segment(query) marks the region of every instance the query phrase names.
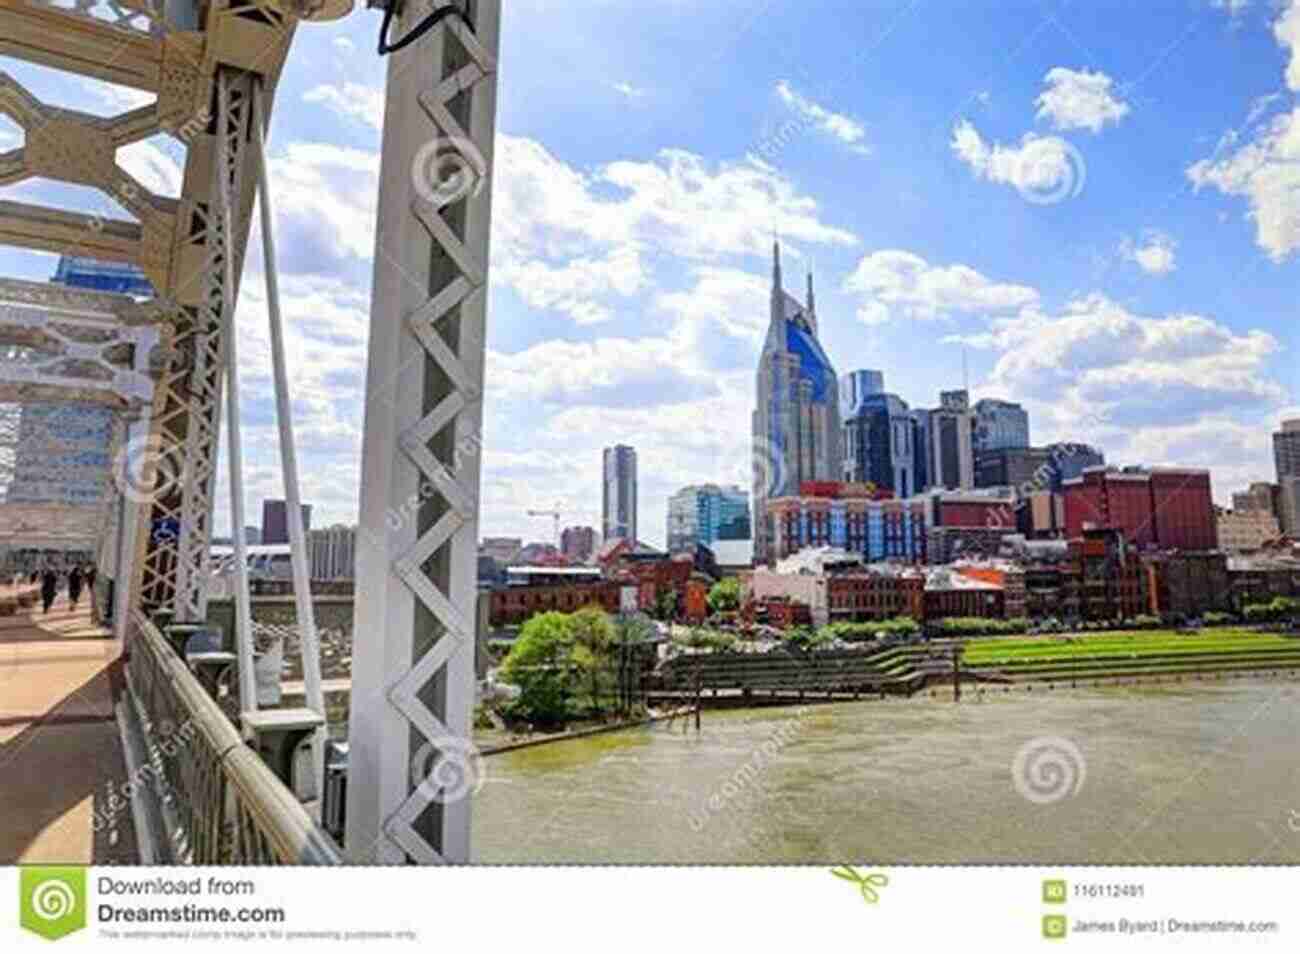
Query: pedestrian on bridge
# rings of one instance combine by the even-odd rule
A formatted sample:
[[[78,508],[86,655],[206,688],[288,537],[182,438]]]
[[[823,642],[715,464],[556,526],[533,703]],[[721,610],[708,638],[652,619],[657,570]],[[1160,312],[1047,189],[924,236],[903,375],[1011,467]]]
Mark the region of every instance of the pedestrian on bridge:
[[[58,590],[58,576],[53,568],[46,567],[41,576],[41,592],[44,612],[47,616]]]
[[[75,610],[79,601],[83,584],[83,579],[81,567],[74,565],[68,575],[68,583],[69,601],[72,609]]]
[[[91,603],[93,609],[95,598],[95,587],[97,576],[97,569],[94,564],[87,564],[84,573],[85,585],[88,591],[88,598]]]

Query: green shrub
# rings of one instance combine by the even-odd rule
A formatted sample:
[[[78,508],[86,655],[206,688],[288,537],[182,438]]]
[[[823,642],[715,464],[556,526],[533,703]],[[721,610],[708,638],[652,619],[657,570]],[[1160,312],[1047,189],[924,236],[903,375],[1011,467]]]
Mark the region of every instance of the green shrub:
[[[710,611],[714,613],[731,612],[739,608],[741,595],[741,586],[738,578],[730,577],[719,581],[712,586],[707,597],[707,601]]]
[[[816,631],[807,626],[798,626],[787,631],[784,637],[786,645],[795,649],[811,651],[821,648],[831,643],[834,637],[829,635],[824,631],[828,628],[823,626],[822,630]]]
[[[692,628],[684,635],[675,635],[672,640],[678,645],[693,649],[719,651],[733,649],[739,640],[733,633],[703,628]]]
[[[950,617],[940,621],[939,626],[944,635],[962,636],[1018,634],[1028,631],[1028,621],[1024,617],[1009,619],[996,619],[977,617]]]

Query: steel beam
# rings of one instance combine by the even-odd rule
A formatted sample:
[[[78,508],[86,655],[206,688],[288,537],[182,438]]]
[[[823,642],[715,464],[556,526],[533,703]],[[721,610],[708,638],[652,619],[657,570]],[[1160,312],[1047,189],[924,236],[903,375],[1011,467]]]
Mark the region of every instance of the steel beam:
[[[356,863],[429,863],[469,861],[469,777],[477,768],[469,736],[473,699],[479,461],[490,197],[500,0],[466,3],[468,23],[451,16],[390,60],[382,153],[363,448],[355,630],[366,637],[354,649],[346,854]],[[429,8],[409,3],[398,17],[399,32],[408,30],[427,15]]]

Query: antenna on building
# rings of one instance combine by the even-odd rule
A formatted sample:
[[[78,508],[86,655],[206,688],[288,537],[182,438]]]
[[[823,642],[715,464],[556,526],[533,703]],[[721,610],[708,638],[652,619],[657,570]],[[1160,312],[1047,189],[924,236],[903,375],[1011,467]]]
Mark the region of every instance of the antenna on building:
[[[963,388],[969,396],[969,378],[967,354],[967,347],[963,342],[962,349],[963,381]]]

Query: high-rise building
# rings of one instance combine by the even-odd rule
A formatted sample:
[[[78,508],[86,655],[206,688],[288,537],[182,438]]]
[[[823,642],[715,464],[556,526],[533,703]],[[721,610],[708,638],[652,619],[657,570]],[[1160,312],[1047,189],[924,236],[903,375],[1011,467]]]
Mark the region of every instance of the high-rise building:
[[[905,402],[894,394],[876,393],[865,397],[858,404],[849,406],[850,414],[844,417],[842,478],[848,482],[871,483],[891,489],[897,497],[909,497],[921,489],[916,473],[916,447],[917,427],[912,413]]]
[[[1234,493],[1232,497],[1232,508],[1234,512],[1249,511],[1260,511],[1277,516],[1280,510],[1280,487],[1276,484],[1265,482],[1252,482],[1246,491]]]
[[[819,341],[812,277],[808,277],[807,302],[803,305],[783,290],[779,245],[775,245],[768,329],[756,374],[756,406],[752,421],[754,476],[753,508],[759,518],[755,525],[755,552],[757,561],[770,560],[767,546],[771,530],[766,503],[770,499],[797,495],[804,481],[835,481],[841,476],[842,462],[838,382],[834,367]]]
[[[670,553],[693,551],[697,544],[709,545],[720,540],[749,540],[751,535],[751,520],[748,493],[738,486],[723,487],[711,484],[687,486],[669,498],[667,516],[667,546]]]
[[[1275,465],[1279,490],[1278,499],[1278,515],[1284,533],[1292,537],[1300,537],[1300,485],[1297,481],[1300,477],[1300,419],[1291,419],[1283,422],[1281,430],[1273,434],[1273,442]]]
[[[1283,421],[1281,431],[1273,433],[1273,443],[1276,474],[1279,479],[1285,476],[1300,476],[1300,418]]]
[[[1210,550],[1217,546],[1216,521],[1209,470],[1166,468],[1116,470],[1103,468],[1090,468],[1079,477],[1064,482],[1066,533],[1073,539],[1089,528],[1120,530],[1126,543],[1140,547],[1188,550]]]
[[[1053,474],[1051,453],[1045,448],[1017,447],[976,451],[974,470],[974,484],[976,488],[999,487],[1014,487],[1026,494],[1035,490],[1050,490]]]
[[[913,465],[914,485],[917,489],[923,490],[931,486],[930,446],[931,442],[930,410],[917,408],[909,412],[913,422],[913,435],[914,457]]]
[[[634,448],[623,444],[603,449],[603,523],[602,532],[604,540],[625,539],[635,542],[637,538],[637,456]]]
[[[1300,476],[1285,476],[1280,479],[1278,501],[1278,517],[1282,532],[1293,539],[1300,539]]]
[[[262,543],[268,545],[289,543],[287,508],[287,501],[267,499],[263,501],[262,520]],[[304,534],[310,531],[311,504],[302,504],[301,509]]]
[[[929,412],[927,458],[928,487],[936,489],[970,489],[974,487],[973,430],[973,416],[970,410],[968,393],[964,390],[940,392],[940,406]]]
[[[307,536],[310,571],[312,580],[332,580],[355,579],[356,527],[338,524],[328,528],[308,531]]]
[[[1020,404],[997,399],[986,399],[979,400],[974,406],[974,422],[973,449],[976,454],[1004,449],[1025,448],[1030,447],[1028,414]]]
[[[561,554],[568,560],[579,563],[587,561],[596,550],[596,536],[594,528],[587,526],[574,526],[563,529],[561,536]]]
[[[880,370],[861,369],[846,373],[839,378],[840,419],[846,420],[856,415],[864,400],[872,396],[884,393],[884,375]]]

